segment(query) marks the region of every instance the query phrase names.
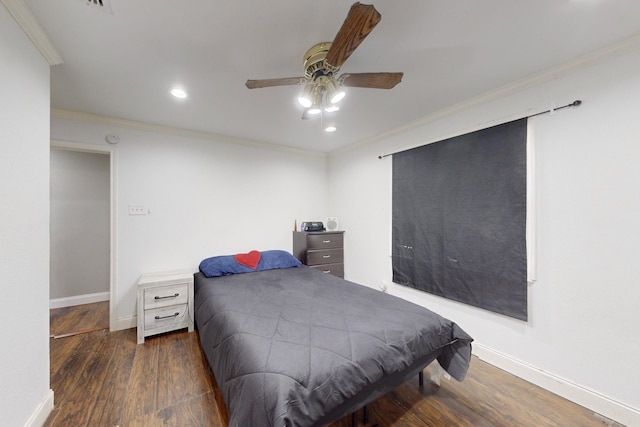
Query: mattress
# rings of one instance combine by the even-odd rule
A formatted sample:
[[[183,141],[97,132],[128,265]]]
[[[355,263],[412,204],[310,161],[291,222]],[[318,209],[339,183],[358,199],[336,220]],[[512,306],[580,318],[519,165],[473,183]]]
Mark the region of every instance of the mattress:
[[[401,384],[435,360],[455,379],[462,381],[469,366],[472,338],[453,322],[421,306],[358,284],[303,266],[298,268],[278,269],[208,278],[201,273],[194,274],[195,296],[195,318],[203,350],[208,360],[227,407],[230,426],[316,426],[325,425],[349,414]]]

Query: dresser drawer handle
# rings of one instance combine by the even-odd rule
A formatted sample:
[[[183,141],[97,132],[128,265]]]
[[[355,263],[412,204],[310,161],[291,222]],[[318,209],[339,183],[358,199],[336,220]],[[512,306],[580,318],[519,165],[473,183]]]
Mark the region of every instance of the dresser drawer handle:
[[[332,256],[330,255],[323,255],[323,258],[326,259],[330,258]]]
[[[177,293],[173,294],[175,295],[163,296],[155,296],[154,299],[157,300],[165,299],[170,298],[175,298],[179,296],[181,294]]]
[[[324,274],[331,273],[331,270],[323,270],[323,272]]]
[[[330,240],[323,240],[323,243],[329,243],[332,241]]]
[[[161,316],[157,315],[155,316],[155,320],[160,320],[164,319],[173,318],[177,317],[179,314],[179,312],[175,312],[173,315]]]

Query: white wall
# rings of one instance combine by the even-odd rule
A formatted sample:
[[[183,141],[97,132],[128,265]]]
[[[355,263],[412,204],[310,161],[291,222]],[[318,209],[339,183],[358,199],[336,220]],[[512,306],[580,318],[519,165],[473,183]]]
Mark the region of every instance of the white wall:
[[[23,426],[33,422],[43,421],[53,406],[53,394],[49,387],[49,221],[49,65],[32,44],[4,7],[0,6],[0,84],[2,91],[0,98],[0,286],[2,293],[2,310],[0,320],[0,337],[2,341],[0,356],[0,383],[3,387],[0,403],[0,418],[5,426]]]
[[[116,237],[116,286],[114,298],[116,320],[112,319],[112,329],[135,327],[136,299],[135,283],[142,273],[185,268],[196,271],[201,260],[207,257],[256,250],[281,249],[291,251],[294,221],[323,219],[327,216],[328,184],[326,155],[281,150],[262,145],[229,143],[206,135],[189,137],[159,129],[148,131],[134,129],[124,122],[118,126],[65,118],[53,118],[51,138],[85,144],[106,145],[105,134],[117,133],[122,141],[115,147]],[[142,205],[147,207],[151,214],[140,216],[128,216],[128,205]]]
[[[110,278],[110,162],[109,154],[79,152],[57,149],[52,149],[50,159],[50,198],[51,202],[50,223],[50,299],[58,299],[90,294],[109,292]]]
[[[329,161],[331,206],[345,230],[346,276],[351,280],[374,287],[388,282],[390,293],[412,300],[456,321],[475,338],[475,352],[489,361],[628,425],[640,425],[640,369],[638,365],[640,346],[638,307],[640,300],[640,264],[636,259],[640,237],[640,124],[637,101],[640,97],[640,52],[636,51],[503,97],[463,108],[382,140],[332,154]],[[577,100],[584,100],[582,106],[535,118],[529,122],[535,133],[536,152],[537,246],[538,281],[529,287],[529,322],[523,322],[391,283],[390,237],[391,185],[391,156],[380,161],[377,156],[468,132]]]

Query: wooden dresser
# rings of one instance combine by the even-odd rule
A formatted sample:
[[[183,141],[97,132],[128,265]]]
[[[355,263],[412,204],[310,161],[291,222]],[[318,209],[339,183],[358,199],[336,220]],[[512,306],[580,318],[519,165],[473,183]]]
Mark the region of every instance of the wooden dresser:
[[[343,239],[344,231],[318,232],[309,232],[293,231],[293,255],[304,264],[329,274],[344,278],[344,262]]]

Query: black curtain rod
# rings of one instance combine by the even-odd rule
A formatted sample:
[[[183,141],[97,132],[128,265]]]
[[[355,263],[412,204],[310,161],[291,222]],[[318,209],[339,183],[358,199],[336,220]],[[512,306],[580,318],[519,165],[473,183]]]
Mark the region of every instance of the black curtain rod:
[[[550,113],[569,107],[576,107],[580,105],[581,105],[582,101],[580,100],[575,100],[575,101],[569,104],[559,107],[537,113],[527,116],[522,117],[521,119],[524,118],[529,118],[544,114]],[[403,150],[392,153],[381,155],[378,156],[379,160],[393,155],[401,152],[409,150],[410,149],[405,149],[407,150]],[[518,120],[520,119],[516,119],[514,120]]]

